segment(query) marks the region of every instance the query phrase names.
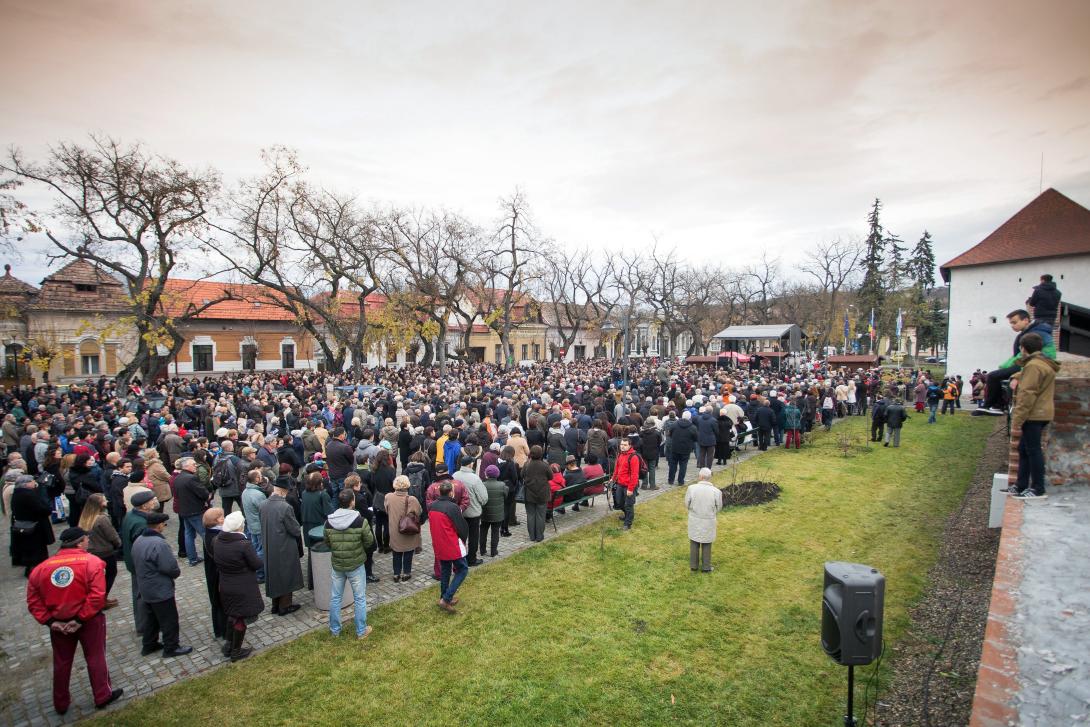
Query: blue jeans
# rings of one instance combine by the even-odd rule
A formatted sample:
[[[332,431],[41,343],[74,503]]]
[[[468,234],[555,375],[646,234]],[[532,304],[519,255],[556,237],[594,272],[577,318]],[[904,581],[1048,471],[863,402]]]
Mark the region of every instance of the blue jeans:
[[[195,546],[195,536],[198,535],[204,540],[204,530],[201,514],[182,516],[180,517],[184,525],[184,537],[186,549],[190,564],[196,564],[199,558]]]
[[[441,598],[448,603],[450,603],[458,589],[464,580],[468,572],[468,565],[466,557],[462,557],[456,560],[441,560],[440,565],[441,577],[440,575]],[[451,579],[452,568],[454,572],[453,579]]]
[[[259,560],[264,564],[264,555],[262,539],[260,534],[249,533],[249,537],[252,545]],[[263,564],[258,570],[256,574],[258,581],[265,581],[265,572]]]
[[[340,612],[345,580],[351,583],[354,601],[354,618],[357,636],[361,636],[366,629],[366,579],[365,566],[361,565],[352,571],[340,571],[331,567],[331,588],[329,618],[329,627],[333,636],[339,636],[341,628]]]
[[[928,423],[935,423],[939,404],[937,400],[934,402],[929,402],[929,416]]]

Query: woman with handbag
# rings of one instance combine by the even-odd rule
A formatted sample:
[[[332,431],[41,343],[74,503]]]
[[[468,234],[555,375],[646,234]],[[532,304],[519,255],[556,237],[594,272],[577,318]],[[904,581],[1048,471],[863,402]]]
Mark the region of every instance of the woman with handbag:
[[[12,494],[10,510],[12,519],[11,544],[12,564],[15,566],[24,565],[24,577],[28,577],[33,568],[48,558],[48,546],[55,542],[53,531],[49,521],[51,510],[48,505],[44,504],[37,492],[38,484],[34,476],[23,474],[16,479],[15,488]]]
[[[384,500],[385,511],[391,524],[397,525],[390,528],[389,547],[392,552],[394,579],[395,583],[400,581],[407,582],[411,579],[411,568],[414,551],[421,546],[420,524],[421,506],[416,498],[409,495],[410,482],[407,476],[401,474],[393,480],[393,492],[386,494]]]
[[[122,544],[119,536],[112,524],[108,514],[106,497],[101,493],[94,493],[88,497],[81,512],[79,527],[88,533],[90,537],[88,552],[100,558],[106,565],[106,598],[104,610],[118,606],[118,600],[108,597],[117,575],[117,554],[121,551]]]

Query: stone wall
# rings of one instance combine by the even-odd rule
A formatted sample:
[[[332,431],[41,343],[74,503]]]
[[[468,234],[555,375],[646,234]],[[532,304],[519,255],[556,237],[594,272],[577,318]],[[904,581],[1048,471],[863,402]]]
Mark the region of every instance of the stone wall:
[[[1090,484],[1090,360],[1064,360],[1070,357],[1061,357],[1061,370],[1057,374],[1055,400],[1055,419],[1046,449],[1046,481],[1049,486],[1081,483]]]

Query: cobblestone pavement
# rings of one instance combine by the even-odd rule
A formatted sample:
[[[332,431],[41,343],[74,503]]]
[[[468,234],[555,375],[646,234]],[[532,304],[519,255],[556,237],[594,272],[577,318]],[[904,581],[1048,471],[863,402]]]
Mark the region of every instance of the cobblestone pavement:
[[[72,704],[66,716],[58,716],[51,705],[52,659],[48,631],[32,618],[26,608],[26,596],[22,568],[0,567],[0,644],[0,725],[56,725],[72,723],[95,714],[85,662],[77,653],[71,679]],[[113,687],[126,690],[118,706],[178,681],[209,671],[227,662],[220,652],[222,642],[213,639],[203,566],[189,567],[183,560],[181,577],[176,581],[176,599],[180,616],[181,644],[193,646],[193,652],[180,658],[140,657],[140,637],[136,634],[131,605],[131,579],[122,562],[111,594],[121,605],[107,612],[107,658]],[[247,631],[246,641],[255,651],[289,641],[328,623],[328,615],[314,606],[313,592],[305,589],[295,593],[295,601],[303,607],[287,617],[272,616],[267,609]],[[393,583],[391,555],[376,555],[374,571],[382,582],[367,585],[367,609],[437,586],[431,576],[433,556],[427,527],[423,528],[423,552],[415,557],[413,579],[407,583]],[[557,516],[558,532],[564,533],[600,519],[610,512],[604,497],[598,497],[595,506]],[[531,545],[524,524],[511,529],[514,536],[500,539],[497,561]],[[177,517],[171,517],[165,536],[169,543],[177,545]],[[642,491],[637,503],[643,503],[674,488]],[[9,528],[0,528],[0,541],[8,558]],[[690,460],[687,475],[689,482],[696,481],[695,456]],[[665,460],[660,460],[656,481],[666,483]],[[758,452],[752,447],[734,459],[744,461]],[[551,524],[546,526],[546,538],[556,537]],[[522,506],[518,505],[518,520],[525,522]],[[345,622],[351,629],[350,611]]]

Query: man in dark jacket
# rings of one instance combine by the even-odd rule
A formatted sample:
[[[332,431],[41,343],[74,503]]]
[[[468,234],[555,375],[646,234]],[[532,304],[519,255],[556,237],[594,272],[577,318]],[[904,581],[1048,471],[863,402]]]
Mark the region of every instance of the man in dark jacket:
[[[662,443],[662,436],[657,428],[657,420],[653,417],[648,417],[639,433],[640,445],[640,452],[647,466],[647,472],[645,480],[641,487],[652,490],[657,490],[656,471],[659,459],[659,454]]]
[[[296,612],[301,606],[292,603],[293,592],[304,587],[300,559],[302,555],[301,530],[294,508],[287,498],[291,480],[282,477],[273,482],[273,494],[259,507],[259,514],[266,574],[266,595],[273,601],[272,614],[283,616]]]
[[[886,411],[886,418],[887,430],[885,436],[884,446],[888,447],[892,437],[894,447],[899,447],[901,431],[904,423],[908,418],[902,399],[896,398],[892,402],[887,404]]]
[[[209,494],[196,475],[198,465],[192,457],[183,457],[178,460],[179,471],[174,481],[180,525],[184,527],[185,551],[189,556],[189,566],[195,566],[204,559],[198,556],[195,541],[198,534],[204,541],[203,514],[208,508]]]
[[[1038,285],[1033,287],[1033,294],[1026,300],[1026,304],[1032,308],[1034,320],[1046,322],[1051,330],[1058,314],[1061,297],[1061,293],[1054,282],[1051,274],[1042,274]]]
[[[762,399],[760,404],[752,414],[750,418],[758,432],[758,442],[760,451],[767,451],[770,444],[772,432],[776,421],[776,414],[769,405],[767,400]]]
[[[124,563],[131,576],[133,585],[131,589],[135,625],[137,633],[143,633],[144,627],[144,614],[138,589],[135,582],[135,567],[132,555],[132,547],[136,540],[147,528],[147,514],[156,511],[158,502],[152,490],[148,489],[139,491],[131,496],[132,509],[127,512],[122,521],[122,525],[119,531],[119,536],[122,542],[122,550]]]
[[[468,537],[468,526],[460,508],[451,499],[452,486],[448,480],[439,485],[439,498],[430,504],[428,521],[434,553],[439,560],[441,569],[440,581],[441,595],[437,606],[450,613],[455,613],[455,605],[459,602],[455,595],[466,576],[469,568],[466,559],[466,541]]]
[[[876,442],[882,441],[884,434],[888,405],[887,400],[883,397],[875,402],[872,412],[871,441]]]
[[[162,535],[169,517],[163,513],[150,512],[147,516],[148,527],[132,546],[132,557],[135,568],[135,584],[139,590],[145,625],[143,632],[142,656],[147,656],[162,648],[164,657],[180,656],[192,652],[192,647],[180,645],[178,615],[175,599],[174,581],[180,576],[180,569],[171,548]],[[158,641],[161,630],[163,642]]]
[[[679,486],[684,485],[685,476],[689,459],[697,442],[697,428],[692,424],[690,412],[686,411],[673,429],[670,438],[668,465],[668,485],[675,485],[675,475]]]
[[[211,480],[213,486],[218,491],[225,514],[230,514],[233,505],[237,505],[238,509],[242,510],[240,497],[244,484],[244,470],[241,460],[234,454],[234,443],[228,440],[222,443],[223,450],[218,454],[213,462]]]
[[[497,554],[498,544],[501,531],[505,523],[507,486],[499,479],[500,471],[498,466],[493,464],[485,467],[485,477],[483,484],[488,495],[488,499],[482,512],[480,530],[480,555],[486,555],[486,535],[491,535],[491,543],[487,553],[494,558]],[[568,459],[574,459],[570,454]]]
[[[327,441],[325,451],[330,483],[335,498],[344,486],[344,479],[355,470],[354,450],[347,442],[347,435],[344,427],[336,427],[332,433],[332,437]]]
[[[713,463],[716,445],[718,438],[718,420],[712,415],[710,406],[704,406],[696,420],[698,453],[697,454],[697,467],[702,468],[706,467],[710,469]]]

